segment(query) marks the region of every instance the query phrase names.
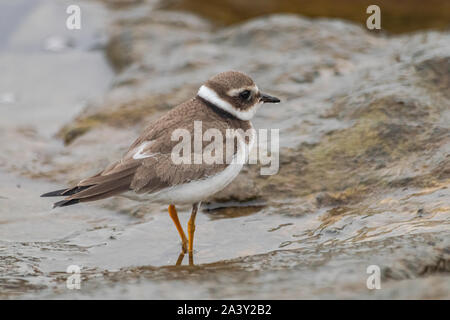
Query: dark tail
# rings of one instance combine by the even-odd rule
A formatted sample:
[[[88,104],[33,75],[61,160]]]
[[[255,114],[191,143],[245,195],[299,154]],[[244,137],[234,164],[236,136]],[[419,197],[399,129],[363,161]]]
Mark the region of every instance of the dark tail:
[[[90,187],[91,186],[76,186],[76,187],[64,189],[62,189],[46,193],[41,195],[41,197],[47,197],[64,196],[68,196],[73,195]]]
[[[128,191],[137,168],[141,163],[137,161],[127,163],[118,162],[115,166],[111,167],[107,173],[101,172],[89,178],[80,181],[77,186],[65,189],[58,190],[42,194],[41,197],[58,197],[56,196],[67,197],[63,200],[55,203],[53,207],[62,207],[84,202],[99,200],[106,198]]]
[[[67,189],[58,190],[43,194],[41,197],[68,196],[67,198],[61,201],[54,203],[53,208],[67,206],[83,202],[93,201],[102,199],[106,198],[125,192],[129,190],[129,186],[131,182],[132,176],[128,176],[121,179],[113,181],[109,181],[105,183],[94,185],[83,186],[79,186]]]
[[[81,201],[78,199],[72,199],[70,200],[64,200],[57,202],[53,204],[53,208],[60,207],[68,206],[71,205],[79,203]]]

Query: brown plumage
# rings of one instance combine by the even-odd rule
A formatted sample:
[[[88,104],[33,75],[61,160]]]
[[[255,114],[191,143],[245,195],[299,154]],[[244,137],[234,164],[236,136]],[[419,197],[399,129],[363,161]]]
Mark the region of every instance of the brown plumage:
[[[82,180],[75,186],[70,188],[47,193],[41,197],[70,196],[65,199],[54,204],[55,208],[78,203],[102,199],[128,191],[134,191],[138,193],[152,193],[162,189],[211,176],[221,171],[227,166],[225,158],[223,164],[174,164],[171,159],[171,153],[174,147],[180,141],[172,141],[170,132],[175,129],[186,129],[193,134],[194,128],[194,121],[202,121],[202,127],[203,131],[213,128],[220,130],[223,134],[224,139],[223,143],[225,147],[226,129],[241,129],[245,131],[252,127],[250,122],[237,119],[200,98],[196,97],[173,109],[145,129],[143,133],[130,147],[121,160],[112,164],[101,172],[91,177]],[[143,142],[153,141],[150,145],[141,151],[146,154],[156,154],[152,157],[141,159],[132,159],[137,149]],[[211,142],[203,141],[203,149]]]

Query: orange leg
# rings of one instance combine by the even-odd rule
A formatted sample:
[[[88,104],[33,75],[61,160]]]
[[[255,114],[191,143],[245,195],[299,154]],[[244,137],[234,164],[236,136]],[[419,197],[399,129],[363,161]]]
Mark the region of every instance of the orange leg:
[[[198,209],[200,205],[200,203],[197,203],[193,205],[191,216],[188,222],[188,228],[189,244],[188,251],[191,258],[193,251],[193,244],[195,228],[195,220]]]
[[[174,205],[170,204],[168,208],[168,210],[169,214],[173,221],[178,231],[182,241],[182,252],[185,253],[187,252],[187,245],[188,241],[185,234],[183,229],[178,218],[177,210],[176,209]]]

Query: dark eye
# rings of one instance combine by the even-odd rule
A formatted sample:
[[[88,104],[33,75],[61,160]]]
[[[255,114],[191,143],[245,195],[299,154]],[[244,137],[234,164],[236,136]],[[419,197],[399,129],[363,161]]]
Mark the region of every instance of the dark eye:
[[[252,93],[248,90],[243,90],[245,91],[240,92],[239,97],[240,95],[240,98],[244,100],[248,100],[251,94]]]

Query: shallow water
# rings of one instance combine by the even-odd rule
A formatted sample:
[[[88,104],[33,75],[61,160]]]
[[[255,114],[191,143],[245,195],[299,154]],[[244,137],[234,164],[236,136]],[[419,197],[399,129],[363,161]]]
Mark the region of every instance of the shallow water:
[[[3,174],[0,179],[8,186],[0,188],[2,221],[0,225],[1,245],[2,297],[16,296],[51,298],[187,298],[242,298],[257,297],[270,298],[273,290],[280,291],[280,298],[317,298],[315,291],[324,290],[318,297],[352,296],[349,287],[370,297],[370,291],[364,290],[367,266],[374,264],[392,265],[396,252],[402,255],[410,251],[410,261],[399,269],[400,274],[414,272],[408,265],[417,263],[419,268],[439,258],[439,248],[447,247],[449,243],[433,236],[438,233],[449,236],[449,224],[442,201],[450,196],[447,188],[424,195],[415,195],[414,190],[393,196],[388,202],[411,196],[431,200],[434,208],[426,208],[426,216],[420,216],[415,208],[401,212],[377,212],[369,209],[365,212],[347,212],[342,207],[339,218],[332,210],[324,209],[310,215],[295,217],[278,214],[276,209],[268,209],[240,217],[216,219],[216,213],[203,213],[198,216],[194,266],[188,266],[188,257],[184,258],[183,267],[174,267],[180,252],[178,236],[163,207],[151,211],[141,219],[87,205],[51,210],[46,199],[36,200],[36,190],[52,190],[53,184],[31,181]],[[65,288],[66,270],[70,264],[82,267],[82,290],[71,291]],[[284,211],[295,213],[297,208],[285,206]],[[291,295],[296,286],[303,287],[295,296]],[[325,289],[331,284],[337,286],[331,292]],[[190,293],[190,288],[199,286],[200,290]],[[186,223],[187,215],[181,214],[182,223]],[[341,286],[346,287],[341,291],[336,289]],[[424,262],[417,261],[419,255]]]
[[[449,144],[446,138],[449,113],[429,102],[431,94],[390,83],[385,91],[406,92],[415,102],[406,104],[405,118],[412,123],[418,119],[414,103],[430,103],[426,125],[434,126],[434,133],[424,138],[414,131],[377,122],[361,129],[357,122],[364,118],[366,97],[381,88],[388,70],[382,68],[379,60],[385,39],[363,38],[366,46],[374,44],[373,54],[366,61],[357,55],[327,67],[320,58],[313,58],[309,47],[300,56],[273,52],[273,62],[280,66],[271,70],[261,80],[286,97],[284,108],[265,109],[255,121],[256,127],[281,127],[281,166],[279,176],[252,179],[253,169],[247,170],[231,191],[234,197],[211,200],[203,206],[197,219],[193,266],[185,256],[182,266],[175,266],[180,254],[179,237],[167,213],[165,204],[148,204],[120,197],[66,208],[51,209],[51,199],[38,197],[43,193],[95,172],[120,155],[137,134],[141,123],[94,127],[66,146],[55,134],[67,123],[76,125],[84,117],[83,108],[94,114],[114,113],[116,106],[110,102],[119,97],[134,109],[127,99],[146,91],[151,102],[159,89],[170,92],[170,103],[187,93],[177,87],[192,77],[194,83],[212,71],[190,67],[172,43],[167,44],[179,65],[155,66],[165,58],[165,42],[172,34],[150,46],[162,53],[145,56],[122,74],[114,74],[100,49],[104,46],[108,17],[121,15],[97,3],[83,2],[84,14],[82,32],[71,33],[64,28],[65,2],[41,1],[32,4],[23,0],[1,10],[14,18],[1,36],[0,63],[3,76],[0,80],[0,201],[0,298],[154,298],[416,298],[449,298],[450,197],[446,173]],[[227,53],[232,59],[234,50],[245,54],[247,47],[234,47],[260,31],[260,22],[256,22],[209,36],[205,30],[191,35],[212,61],[217,58],[215,45],[229,45],[219,57],[228,68]],[[347,28],[339,22],[312,22],[279,17],[263,23],[294,23],[314,35],[333,38],[328,23],[335,27]],[[382,273],[382,290],[369,290],[366,285],[367,267],[374,264],[380,266]],[[81,290],[69,290],[66,286],[69,265],[81,266]],[[299,70],[285,78],[278,73],[288,57]],[[342,43],[328,43],[324,55],[333,50],[344,56],[345,41],[354,42],[344,37]],[[161,19],[150,15],[150,26],[138,19],[146,31],[167,26],[154,21]],[[404,138],[412,135],[417,140],[423,138],[430,149],[424,151]],[[357,76],[364,73],[378,86],[366,87]],[[203,24],[191,17],[176,17],[185,19],[189,27],[202,28]],[[180,218],[185,226],[190,207],[179,207]],[[349,89],[354,91],[343,103],[335,93]],[[143,11],[133,10],[122,16],[134,20]],[[400,41],[384,49],[388,53],[402,46]],[[139,41],[139,49],[150,44],[143,34]],[[97,148],[102,138],[109,143],[108,147]],[[445,73],[432,83],[445,83]],[[138,80],[144,71],[149,75],[141,84]],[[435,45],[440,48],[446,39],[443,35]],[[403,161],[398,161],[397,150],[405,154]],[[250,49],[254,59],[266,60]],[[156,115],[165,112],[156,105]],[[350,33],[363,36],[349,26]],[[386,142],[395,139],[395,148]],[[417,38],[404,42],[423,41]]]

